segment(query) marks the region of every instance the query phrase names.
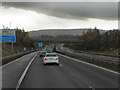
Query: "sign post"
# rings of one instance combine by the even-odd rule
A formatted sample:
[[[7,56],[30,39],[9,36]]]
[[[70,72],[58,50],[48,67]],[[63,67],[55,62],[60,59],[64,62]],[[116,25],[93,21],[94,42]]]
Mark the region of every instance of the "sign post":
[[[6,42],[8,42],[12,43],[12,46],[11,44],[12,48],[12,52],[13,52],[13,43],[16,42],[16,30],[14,29],[0,29],[0,42],[3,42],[4,44],[4,48],[6,48]]]
[[[4,49],[6,49],[6,43],[4,41]]]
[[[38,44],[38,47],[42,47],[42,43],[40,41]]]
[[[33,50],[33,47],[30,48]]]
[[[14,49],[13,48],[14,48],[13,43],[12,41],[12,51],[12,53]]]
[[[26,51],[26,47],[24,47],[24,51]]]

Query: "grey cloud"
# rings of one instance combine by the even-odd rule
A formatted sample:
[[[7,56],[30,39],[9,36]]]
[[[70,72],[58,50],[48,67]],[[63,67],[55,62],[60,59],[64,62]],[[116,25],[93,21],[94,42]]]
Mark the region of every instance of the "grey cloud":
[[[85,19],[87,20],[89,18],[110,20],[117,20],[118,18],[118,3],[116,2],[3,2],[4,3],[2,5],[6,8],[14,7],[15,8],[20,8],[20,9],[36,11],[36,12],[46,14],[51,16],[63,18],[70,19]]]

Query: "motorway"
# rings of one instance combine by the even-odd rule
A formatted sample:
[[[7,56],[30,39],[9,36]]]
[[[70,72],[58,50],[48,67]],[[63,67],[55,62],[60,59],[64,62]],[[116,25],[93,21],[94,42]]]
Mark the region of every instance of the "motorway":
[[[72,58],[62,55],[59,54],[60,63],[59,65],[53,64],[43,65],[42,60],[43,59],[39,57],[39,53],[38,53],[31,65],[24,79],[19,88],[118,88],[118,74],[109,71],[103,70],[105,69],[98,68],[88,64],[80,62],[77,61]]]

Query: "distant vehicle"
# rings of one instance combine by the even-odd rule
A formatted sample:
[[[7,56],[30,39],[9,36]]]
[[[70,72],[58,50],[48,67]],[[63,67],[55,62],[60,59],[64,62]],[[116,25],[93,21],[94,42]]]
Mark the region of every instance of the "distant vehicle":
[[[46,51],[40,51],[40,57],[44,57],[46,53]]]
[[[57,55],[55,54],[57,53],[46,53],[45,57],[43,59],[43,64],[52,63],[60,64],[59,63],[59,59]]]

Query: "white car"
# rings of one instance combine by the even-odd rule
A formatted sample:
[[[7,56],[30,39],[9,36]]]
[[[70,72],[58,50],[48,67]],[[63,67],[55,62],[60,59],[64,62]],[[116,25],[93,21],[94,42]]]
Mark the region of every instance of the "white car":
[[[50,63],[55,63],[59,64],[59,60],[57,55],[55,54],[57,53],[46,53],[45,57],[43,59],[43,64]]]

